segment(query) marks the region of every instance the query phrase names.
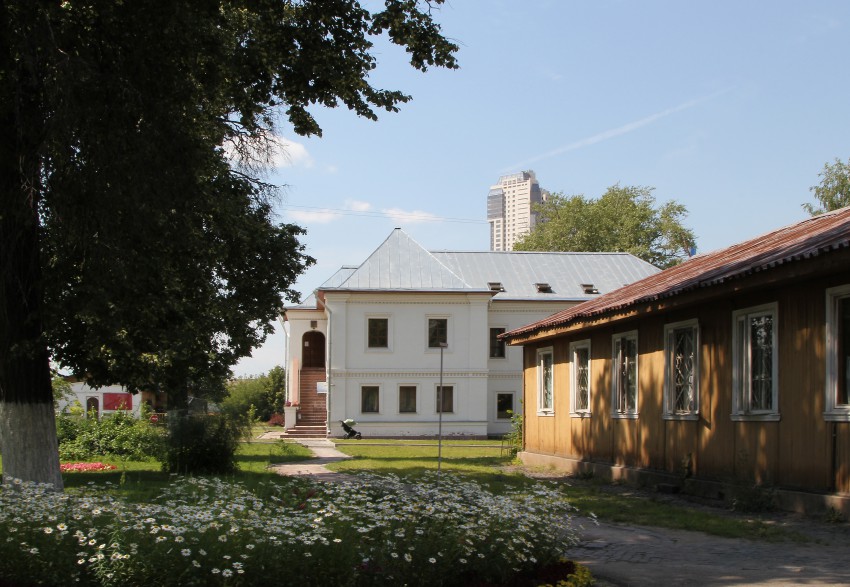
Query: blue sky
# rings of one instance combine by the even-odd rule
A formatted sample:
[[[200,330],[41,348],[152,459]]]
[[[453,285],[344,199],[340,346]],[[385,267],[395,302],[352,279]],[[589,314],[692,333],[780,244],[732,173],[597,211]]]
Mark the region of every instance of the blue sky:
[[[445,35],[459,44],[459,70],[419,72],[407,65],[403,52],[383,42],[376,45],[378,65],[371,79],[373,85],[410,94],[414,98],[397,113],[380,113],[378,122],[359,119],[347,109],[314,109],[323,137],[296,137],[283,122],[279,129],[285,152],[267,179],[283,187],[277,209],[281,220],[301,225],[308,231],[304,241],[317,263],[300,278],[296,287],[305,297],[343,264],[359,264],[398,226],[428,249],[487,250],[486,194],[501,175],[531,168],[547,191],[598,197],[612,184],[654,186],[657,201],[677,200],[689,209],[686,224],[695,231],[699,252],[717,249],[805,218],[801,204],[812,200],[810,191],[825,163],[850,157],[850,2],[844,0],[683,2],[679,1],[451,0],[435,13]],[[234,369],[237,375],[257,374],[283,363],[284,337],[278,332]]]

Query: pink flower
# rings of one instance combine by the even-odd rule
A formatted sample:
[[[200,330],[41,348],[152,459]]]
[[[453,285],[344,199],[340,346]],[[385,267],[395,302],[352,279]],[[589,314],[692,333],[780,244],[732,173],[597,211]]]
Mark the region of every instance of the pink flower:
[[[98,471],[104,471],[117,469],[115,465],[100,463],[102,462],[94,462],[92,463],[68,463],[60,464],[60,470],[64,472]]]

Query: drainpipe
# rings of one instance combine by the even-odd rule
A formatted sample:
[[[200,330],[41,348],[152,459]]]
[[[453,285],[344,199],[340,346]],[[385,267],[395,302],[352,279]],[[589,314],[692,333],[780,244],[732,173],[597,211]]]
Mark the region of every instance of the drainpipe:
[[[331,381],[332,377],[331,373],[332,369],[332,311],[325,300],[324,308],[328,315],[327,338],[326,369],[326,381],[327,385],[326,406],[327,413],[326,416],[326,437],[330,436],[331,407],[332,389]]]

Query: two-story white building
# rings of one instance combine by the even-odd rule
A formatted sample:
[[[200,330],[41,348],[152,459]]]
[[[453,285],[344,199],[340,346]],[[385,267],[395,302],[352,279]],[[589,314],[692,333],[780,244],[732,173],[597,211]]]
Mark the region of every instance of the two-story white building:
[[[522,350],[504,346],[498,335],[657,272],[657,268],[627,253],[458,252],[426,250],[397,228],[361,265],[342,268],[300,305],[286,308],[281,316],[288,339],[286,364],[290,375],[288,398],[302,410],[297,428],[334,436],[343,434],[338,421],[351,417],[365,436],[436,436],[441,419],[443,435],[482,437],[509,432],[511,412],[521,413]],[[442,414],[437,400],[442,377]]]

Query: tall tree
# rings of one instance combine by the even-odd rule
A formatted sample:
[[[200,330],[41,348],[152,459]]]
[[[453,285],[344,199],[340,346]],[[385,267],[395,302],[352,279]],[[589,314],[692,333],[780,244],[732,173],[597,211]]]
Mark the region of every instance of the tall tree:
[[[617,251],[630,253],[654,265],[664,268],[677,264],[687,257],[696,244],[693,232],[682,224],[687,212],[684,205],[671,201],[656,207],[653,188],[638,186],[621,186],[617,184],[608,188],[600,198],[594,199],[579,195],[567,196],[555,193],[536,207],[540,219],[534,229],[515,245],[515,250],[540,251]]]
[[[220,388],[232,364],[264,339],[283,296],[298,298],[290,285],[311,261],[299,240],[300,227],[275,222],[272,207],[274,189],[257,178],[280,116],[300,135],[321,134],[321,129],[308,110],[311,105],[346,106],[362,117],[376,119],[376,110],[394,111],[410,97],[400,92],[372,87],[367,78],[376,65],[372,39],[382,34],[408,51],[413,68],[454,67],[456,46],[443,37],[431,14],[431,6],[408,0],[386,0],[382,10],[371,14],[354,0],[156,0],[125,2],[108,0],[6,0],[0,4],[0,220],[0,439],[4,475],[60,485],[49,363],[51,358],[96,384],[120,383],[132,390],[157,386],[179,401],[188,389]]]
[[[819,207],[808,202],[803,204],[803,208],[809,213],[814,216],[830,211],[839,209],[850,205],[850,159],[845,163],[836,157],[834,164],[825,164],[823,169],[819,174],[821,181],[819,185],[810,188],[819,203]]]

